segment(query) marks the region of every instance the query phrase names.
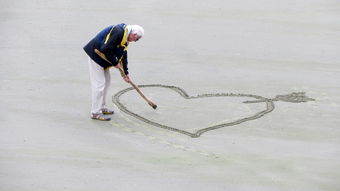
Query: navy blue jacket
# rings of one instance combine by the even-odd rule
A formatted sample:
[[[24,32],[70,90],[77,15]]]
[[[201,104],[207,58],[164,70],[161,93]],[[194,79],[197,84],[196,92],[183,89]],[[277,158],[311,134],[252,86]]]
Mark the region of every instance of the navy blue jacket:
[[[128,33],[125,24],[121,24],[114,26],[110,26],[106,28],[101,31],[83,48],[90,58],[105,69],[107,69],[120,63],[122,64],[125,74],[128,74],[128,70],[127,51],[128,42],[127,41]],[[95,49],[97,49],[103,53],[104,53],[106,57],[112,64],[111,64],[103,59],[94,52]]]

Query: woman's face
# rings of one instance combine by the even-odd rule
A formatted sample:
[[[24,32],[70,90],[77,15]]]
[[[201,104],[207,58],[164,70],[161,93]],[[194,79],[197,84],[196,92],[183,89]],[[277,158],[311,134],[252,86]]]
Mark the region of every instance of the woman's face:
[[[127,40],[130,42],[135,42],[142,38],[141,36],[137,36],[139,35],[137,34],[130,33]]]

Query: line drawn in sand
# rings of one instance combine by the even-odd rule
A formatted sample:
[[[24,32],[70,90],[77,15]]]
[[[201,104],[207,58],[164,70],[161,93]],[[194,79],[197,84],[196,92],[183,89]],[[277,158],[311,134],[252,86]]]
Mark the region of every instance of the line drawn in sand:
[[[120,97],[124,94],[129,91],[134,90],[132,87],[124,89],[120,91],[113,96],[113,101],[118,108],[125,113],[144,122],[148,124],[168,130],[183,134],[191,137],[196,138],[209,131],[219,129],[224,127],[233,126],[243,123],[247,121],[258,119],[271,112],[275,109],[274,101],[281,101],[295,103],[299,103],[311,101],[315,101],[315,99],[307,97],[304,92],[293,92],[289,94],[282,95],[278,95],[274,98],[266,98],[261,96],[249,94],[235,93],[220,93],[204,94],[200,94],[192,96],[188,95],[184,90],[176,86],[165,85],[159,84],[150,84],[148,85],[138,85],[139,88],[148,88],[152,87],[165,88],[172,90],[176,92],[181,96],[186,99],[195,99],[211,97],[247,97],[255,99],[255,100],[244,101],[243,103],[247,104],[264,102],[266,105],[266,109],[256,113],[251,116],[238,119],[231,122],[226,122],[214,125],[204,128],[198,130],[194,132],[191,132],[161,124],[148,119],[137,114],[128,109],[120,101]]]

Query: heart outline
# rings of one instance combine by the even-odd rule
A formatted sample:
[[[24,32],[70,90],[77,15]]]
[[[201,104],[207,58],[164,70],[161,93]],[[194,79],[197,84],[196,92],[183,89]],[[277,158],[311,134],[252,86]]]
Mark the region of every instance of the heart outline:
[[[193,133],[180,129],[161,124],[148,119],[141,116],[129,110],[121,103],[119,98],[124,94],[129,91],[134,90],[132,87],[124,89],[116,93],[113,97],[113,102],[121,111],[142,121],[151,125],[179,133],[195,138],[200,137],[204,133],[213,130],[219,129],[224,127],[237,125],[248,121],[257,119],[263,117],[264,115],[273,111],[275,107],[273,100],[265,98],[261,96],[249,94],[236,93],[226,93],[204,94],[200,94],[193,96],[188,95],[184,90],[176,86],[165,85],[159,84],[150,84],[146,85],[138,85],[139,88],[157,87],[170,89],[176,92],[186,99],[195,99],[207,97],[246,97],[255,98],[259,102],[266,102],[266,109],[256,113],[252,116],[239,119],[231,122],[223,123],[199,129]]]

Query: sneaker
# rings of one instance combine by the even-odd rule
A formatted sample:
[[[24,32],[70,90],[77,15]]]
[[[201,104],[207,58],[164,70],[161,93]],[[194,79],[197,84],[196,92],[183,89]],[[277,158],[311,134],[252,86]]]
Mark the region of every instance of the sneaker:
[[[111,120],[111,118],[104,115],[100,113],[94,113],[96,114],[92,113],[91,116],[91,118],[96,120],[107,121]]]
[[[102,113],[105,115],[110,115],[114,114],[114,111],[112,110],[110,110],[106,108],[104,108],[103,110],[102,108]]]

